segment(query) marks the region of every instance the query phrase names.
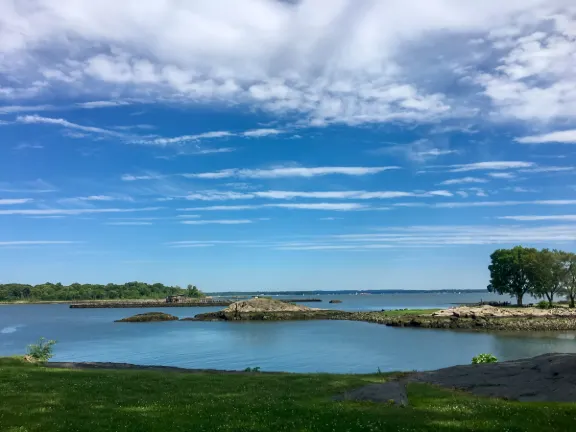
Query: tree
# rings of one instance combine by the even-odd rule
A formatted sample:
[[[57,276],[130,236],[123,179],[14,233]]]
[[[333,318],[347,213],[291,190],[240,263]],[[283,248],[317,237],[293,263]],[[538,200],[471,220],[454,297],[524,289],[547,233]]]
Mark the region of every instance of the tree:
[[[566,271],[564,277],[564,289],[567,297],[569,301],[569,307],[574,309],[576,298],[576,254],[564,252],[562,258],[562,262],[563,266]]]
[[[512,297],[516,297],[518,306],[523,306],[523,296],[532,291],[536,282],[536,267],[538,250],[531,248],[525,248],[521,246],[517,246],[511,249],[498,249],[490,255],[491,261],[489,268],[491,279],[488,287],[488,291],[500,294],[508,294]]]
[[[533,294],[537,297],[542,298],[546,297],[550,306],[553,304],[554,296],[564,291],[567,269],[563,263],[566,253],[556,250],[543,249],[537,253],[535,267],[535,284]]]
[[[187,296],[193,298],[202,296],[202,294],[199,289],[191,284],[190,283],[187,287]]]

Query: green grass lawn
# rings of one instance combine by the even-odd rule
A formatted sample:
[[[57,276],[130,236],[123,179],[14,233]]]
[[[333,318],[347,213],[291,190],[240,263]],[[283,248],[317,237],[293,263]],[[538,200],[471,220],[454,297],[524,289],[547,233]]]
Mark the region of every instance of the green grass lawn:
[[[402,408],[373,403],[333,402],[331,396],[342,391],[386,379],[382,376],[310,374],[190,374],[142,371],[97,371],[50,369],[24,363],[18,359],[2,358],[0,362],[0,432],[61,431],[123,431],[127,432],[158,431],[174,432],[221,431],[268,431],[335,432],[376,431],[567,431],[576,429],[576,404],[519,403],[473,397],[414,383],[409,388],[410,407]]]

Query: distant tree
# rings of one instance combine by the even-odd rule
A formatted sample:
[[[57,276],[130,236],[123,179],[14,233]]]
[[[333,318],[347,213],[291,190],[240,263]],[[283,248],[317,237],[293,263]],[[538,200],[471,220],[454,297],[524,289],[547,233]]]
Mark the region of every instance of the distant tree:
[[[489,265],[490,277],[490,283],[488,287],[488,291],[500,294],[508,294],[512,297],[516,298],[518,307],[523,305],[523,297],[528,293],[533,292],[536,282],[537,249],[531,248],[525,248],[521,246],[517,246],[511,249],[499,249],[491,254],[491,264]]]
[[[200,297],[203,295],[201,291],[195,286],[191,284],[190,283],[187,287],[187,296],[190,297],[197,298],[195,297]]]
[[[567,270],[564,264],[566,252],[555,250],[543,249],[537,252],[535,266],[535,285],[532,293],[537,297],[542,298],[546,297],[551,308],[555,296],[562,293],[565,289],[565,283],[567,274]]]

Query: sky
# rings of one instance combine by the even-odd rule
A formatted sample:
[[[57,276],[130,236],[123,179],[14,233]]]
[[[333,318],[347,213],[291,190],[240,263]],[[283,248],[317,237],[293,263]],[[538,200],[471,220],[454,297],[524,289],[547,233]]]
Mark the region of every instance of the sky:
[[[134,280],[184,285],[192,283],[207,291],[349,289],[483,289],[488,283],[489,254],[495,249],[517,245],[575,250],[576,232],[576,6],[572,0],[283,0],[218,0],[3,0],[0,4],[0,282],[118,283]]]

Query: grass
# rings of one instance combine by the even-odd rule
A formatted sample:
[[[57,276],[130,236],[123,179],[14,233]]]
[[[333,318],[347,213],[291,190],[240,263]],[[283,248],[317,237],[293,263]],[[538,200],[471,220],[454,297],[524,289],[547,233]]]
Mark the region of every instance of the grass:
[[[395,317],[417,315],[430,315],[435,312],[436,312],[442,309],[406,309],[402,310],[389,310],[378,313],[386,316]]]
[[[190,374],[144,371],[111,371],[50,369],[25,363],[18,358],[0,358],[0,428],[1,432],[100,431],[138,432],[143,431],[209,431],[274,432],[297,431],[301,432],[412,431],[565,431],[573,430],[576,413],[576,404],[520,403],[474,397],[420,384],[409,386],[410,407],[402,408],[382,404],[332,401],[331,396],[345,390],[386,379],[387,375],[271,374]]]

